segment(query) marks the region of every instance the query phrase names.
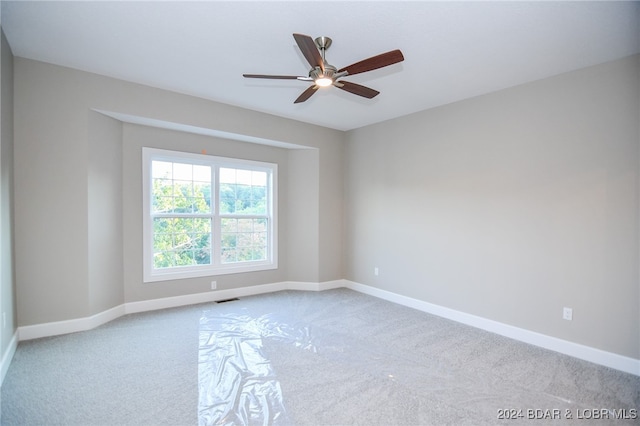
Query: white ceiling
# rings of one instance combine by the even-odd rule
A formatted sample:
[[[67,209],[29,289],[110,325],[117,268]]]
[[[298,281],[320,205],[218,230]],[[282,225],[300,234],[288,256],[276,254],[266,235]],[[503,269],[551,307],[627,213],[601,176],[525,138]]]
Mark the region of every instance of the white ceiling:
[[[281,2],[215,1],[177,2],[155,1],[129,2],[37,1],[2,1],[2,25],[14,55],[88,71],[341,130],[347,130],[607,61],[640,52],[640,2],[558,2],[544,1],[524,2],[376,1],[311,1]],[[345,79],[379,90],[382,94],[370,100],[331,87],[320,91],[303,104],[292,103],[310,83],[293,80],[252,80],[243,78],[242,73],[306,75],[310,68],[291,37],[293,32],[333,38],[333,44],[327,53],[327,61],[339,68],[389,50],[402,49],[405,62]]]

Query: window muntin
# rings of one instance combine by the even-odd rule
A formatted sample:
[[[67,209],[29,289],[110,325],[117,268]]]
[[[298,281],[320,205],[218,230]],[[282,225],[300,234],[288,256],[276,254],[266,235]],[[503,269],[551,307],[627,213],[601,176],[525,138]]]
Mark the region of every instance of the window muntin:
[[[145,148],[143,153],[145,216],[144,224],[145,282],[172,279],[271,269],[277,268],[275,202],[277,164],[259,162]]]

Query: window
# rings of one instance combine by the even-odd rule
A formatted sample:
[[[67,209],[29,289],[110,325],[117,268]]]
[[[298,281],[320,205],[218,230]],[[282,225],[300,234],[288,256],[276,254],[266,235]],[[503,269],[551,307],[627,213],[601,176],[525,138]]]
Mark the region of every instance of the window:
[[[273,269],[277,268],[276,207],[277,168],[276,164],[154,149],[143,147],[144,273],[144,282]]]

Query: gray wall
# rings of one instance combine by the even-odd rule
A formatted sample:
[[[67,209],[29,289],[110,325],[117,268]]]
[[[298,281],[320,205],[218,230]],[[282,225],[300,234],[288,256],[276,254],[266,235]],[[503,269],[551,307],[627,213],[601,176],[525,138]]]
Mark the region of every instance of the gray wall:
[[[334,245],[342,236],[342,177],[343,133],[324,128],[192,97],[21,58],[15,58],[15,239],[18,322],[20,326],[86,317],[122,303],[208,291],[210,278],[143,284],[140,263],[141,256],[140,217],[136,216],[140,200],[140,147],[144,144],[174,148],[211,146],[234,155],[275,155],[282,164],[304,157],[310,167],[283,171],[280,215],[295,215],[293,231],[289,233],[286,220],[280,223],[280,269],[274,272],[229,275],[217,279],[220,289],[290,280],[318,282],[343,278],[341,245]],[[103,116],[94,110],[99,110],[298,145],[309,149],[286,151],[254,144],[247,144],[129,124]],[[288,180],[310,183],[308,189],[301,185],[288,186]]]
[[[13,155],[13,57],[3,31],[1,32],[0,59],[0,138],[1,145],[0,156],[0,303],[1,314],[0,319],[0,357],[4,354],[16,330],[15,295],[15,277],[13,247],[14,243],[13,220],[13,173],[14,168]],[[2,316],[6,316],[6,326],[3,322]]]
[[[319,259],[320,224],[319,213],[320,199],[319,195],[320,177],[318,168],[319,162],[319,150],[290,150],[288,158],[288,169],[289,175],[298,177],[288,179],[287,197],[291,202],[286,221],[280,220],[280,230],[286,229],[286,237],[289,262],[287,266],[289,279],[293,281],[303,281],[320,282]],[[341,264],[336,261],[342,278]],[[299,238],[299,235],[309,235],[309,238]],[[337,204],[341,208],[341,199]],[[314,259],[313,263],[308,261]]]
[[[639,57],[635,56],[433,109],[349,132],[346,147],[346,278],[453,309],[636,359],[640,358],[639,218],[640,72]],[[573,321],[562,320],[562,307],[573,307]],[[375,265],[379,268],[379,276],[373,275]]]
[[[124,302],[123,271],[123,250],[122,201],[123,197],[122,144],[122,123],[94,111],[87,111],[88,135],[87,142],[88,146],[87,175],[87,246],[88,278],[87,285],[89,309],[89,314],[96,314]]]

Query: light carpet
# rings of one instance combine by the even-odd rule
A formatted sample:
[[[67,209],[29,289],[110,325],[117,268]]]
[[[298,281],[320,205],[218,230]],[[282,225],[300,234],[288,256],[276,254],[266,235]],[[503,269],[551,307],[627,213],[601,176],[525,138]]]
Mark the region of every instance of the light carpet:
[[[1,398],[3,425],[177,425],[240,424],[325,425],[415,425],[566,424],[637,424],[640,405],[640,378],[526,344],[346,289],[338,289],[320,292],[285,291],[249,297],[220,304],[213,303],[128,315],[90,331],[21,342],[4,381]]]

